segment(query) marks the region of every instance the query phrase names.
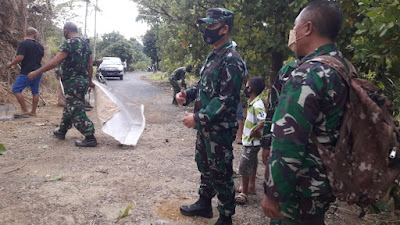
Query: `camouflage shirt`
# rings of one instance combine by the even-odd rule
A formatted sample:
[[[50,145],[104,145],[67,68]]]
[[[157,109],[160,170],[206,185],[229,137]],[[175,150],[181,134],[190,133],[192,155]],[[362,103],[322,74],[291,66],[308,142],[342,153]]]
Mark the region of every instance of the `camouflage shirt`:
[[[263,135],[261,141],[261,147],[265,149],[270,149],[272,138],[271,126],[272,124],[272,118],[274,114],[279,101],[279,97],[281,92],[281,88],[288,79],[291,73],[298,65],[298,61],[290,62],[280,69],[276,78],[269,92],[268,104],[266,111],[266,116],[263,129]]]
[[[214,49],[208,56],[204,65],[200,72],[201,77],[198,83],[195,87],[186,90],[187,96],[187,103],[195,100],[194,117],[196,123],[195,129],[208,128],[216,130],[232,128],[237,126],[236,118],[235,118],[237,106],[240,99],[240,90],[244,73],[244,65],[240,56],[233,47],[231,41],[228,41],[218,49]]]
[[[342,55],[337,49],[335,44],[329,44],[320,47],[311,54],[305,57],[299,62],[299,66],[291,73],[282,88],[278,105],[272,120],[272,138],[271,153],[265,173],[265,194],[271,199],[281,202],[304,197],[316,197],[330,193],[331,189],[325,170],[316,147],[308,137],[313,131],[321,144],[334,145],[337,139],[348,95],[348,88],[340,74],[330,67],[319,62],[305,62],[319,55],[331,55],[345,63]]]
[[[184,80],[186,72],[186,67],[181,67],[172,72],[170,76],[169,77],[170,80],[175,80],[177,81],[182,79]]]
[[[92,52],[89,46],[82,38],[78,37],[74,37],[64,41],[59,50],[68,54],[67,58],[64,59],[61,65],[62,73],[62,82],[68,81],[72,79],[79,78],[83,78],[88,79],[88,63],[89,57],[92,53]]]

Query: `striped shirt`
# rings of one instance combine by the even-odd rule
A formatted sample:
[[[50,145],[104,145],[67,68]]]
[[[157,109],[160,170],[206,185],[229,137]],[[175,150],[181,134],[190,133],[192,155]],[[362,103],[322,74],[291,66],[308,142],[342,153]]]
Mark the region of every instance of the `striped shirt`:
[[[256,128],[259,124],[264,123],[266,116],[264,104],[262,100],[261,100],[259,96],[257,96],[254,100],[248,103],[248,106],[246,119],[244,124],[244,128],[242,138],[242,142],[243,146],[259,146],[260,144],[260,140],[261,138],[254,137],[250,137],[252,130]]]

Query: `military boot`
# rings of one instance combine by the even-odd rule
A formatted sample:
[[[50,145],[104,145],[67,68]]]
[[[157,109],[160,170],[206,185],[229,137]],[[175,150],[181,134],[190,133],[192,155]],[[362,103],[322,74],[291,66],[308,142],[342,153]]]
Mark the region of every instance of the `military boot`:
[[[54,129],[53,133],[55,137],[61,140],[64,140],[65,138],[66,132],[64,132],[60,131],[60,128],[58,127]]]
[[[214,225],[232,225],[232,220],[231,216],[226,216],[220,215],[219,219],[217,221]]]
[[[97,146],[97,142],[96,138],[92,135],[88,136],[86,136],[84,140],[80,141],[82,140],[75,141],[75,145],[79,147],[95,147]]]
[[[212,218],[213,216],[211,201],[211,198],[208,198],[200,196],[199,200],[193,204],[188,206],[182,206],[180,207],[180,211],[183,215],[188,216],[199,216],[207,218]]]

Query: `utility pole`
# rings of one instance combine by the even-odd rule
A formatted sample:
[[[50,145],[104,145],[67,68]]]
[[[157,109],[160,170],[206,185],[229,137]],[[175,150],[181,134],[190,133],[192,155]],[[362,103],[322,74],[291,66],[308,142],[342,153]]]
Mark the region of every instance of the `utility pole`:
[[[95,14],[94,29],[94,43],[93,56],[93,60],[96,60],[96,47],[97,37],[96,28],[97,18],[98,4],[98,0],[96,0],[95,10]]]
[[[84,33],[84,37],[87,38],[87,32],[86,34],[87,30],[87,20],[88,10],[88,6],[90,2],[90,0],[86,0],[86,7],[85,18]]]

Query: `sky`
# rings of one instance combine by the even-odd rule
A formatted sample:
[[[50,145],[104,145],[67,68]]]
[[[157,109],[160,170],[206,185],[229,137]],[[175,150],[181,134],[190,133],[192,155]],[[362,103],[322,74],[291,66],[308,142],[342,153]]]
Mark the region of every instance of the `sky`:
[[[117,31],[128,39],[132,37],[140,41],[140,37],[144,35],[149,28],[147,24],[142,22],[136,22],[136,18],[138,14],[137,4],[130,0],[98,0],[98,6],[101,11],[97,13],[97,33],[99,38],[102,34],[109,33],[113,31]],[[94,22],[95,18],[94,7],[89,7],[88,13],[87,26],[87,37],[94,37]],[[76,12],[78,15],[78,17],[72,20],[81,28],[83,33],[85,17],[85,8],[83,3],[83,7],[79,7]],[[96,0],[90,0],[91,4],[95,5]]]

